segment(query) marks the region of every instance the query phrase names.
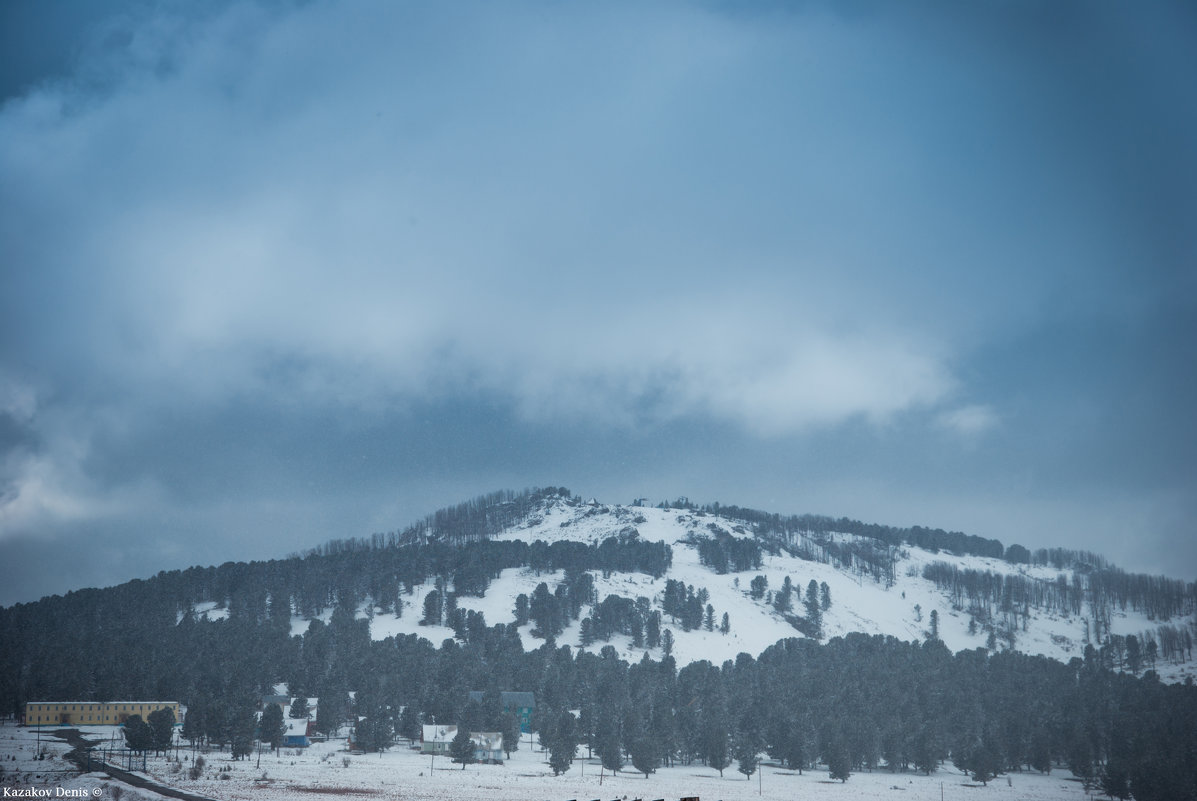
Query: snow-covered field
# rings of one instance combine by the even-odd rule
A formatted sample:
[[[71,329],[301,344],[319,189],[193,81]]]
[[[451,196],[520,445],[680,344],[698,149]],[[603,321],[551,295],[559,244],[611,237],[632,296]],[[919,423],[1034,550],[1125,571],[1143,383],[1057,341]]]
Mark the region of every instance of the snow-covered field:
[[[100,772],[82,774],[63,756],[71,747],[42,731],[40,737],[35,729],[19,727],[10,721],[0,725],[0,798],[20,797],[116,799],[127,801],[165,801],[167,797],[150,791],[134,788],[112,779]],[[106,740],[111,735],[112,728],[97,727],[94,731]],[[36,791],[36,795],[30,795],[29,791]],[[39,752],[44,758],[38,759]]]
[[[524,743],[505,765],[469,765],[464,769],[439,756],[433,761],[402,744],[381,755],[349,755],[342,740],[333,740],[302,750],[286,749],[279,756],[269,753],[234,762],[227,753],[206,753],[204,776],[194,781],[185,776],[193,755],[181,748],[182,768],[176,772],[172,757],[151,757],[147,772],[154,781],[221,801],[314,798],[322,796],[417,801],[559,801],[599,799],[676,799],[693,795],[709,801],[721,799],[815,799],[833,801],[983,799],[1014,801],[1083,801],[1089,797],[1065,769],[1046,775],[1023,773],[1000,777],[984,787],[975,785],[949,765],[931,776],[883,771],[854,774],[846,783],[830,781],[825,770],[799,774],[770,765],[749,779],[729,768],[723,776],[699,764],[660,769],[648,778],[636,773],[601,774],[596,760],[576,760],[571,770],[554,778],[543,753]],[[34,761],[36,731],[9,724],[0,727],[0,763],[6,770],[0,788],[43,788],[55,798],[56,788],[86,790],[95,798],[116,798],[115,783],[99,774],[58,773],[68,766],[61,757],[68,746],[43,734],[42,742],[55,757],[42,761]],[[125,786],[120,798],[151,801],[163,796]],[[111,727],[82,728],[88,739],[108,739]]]

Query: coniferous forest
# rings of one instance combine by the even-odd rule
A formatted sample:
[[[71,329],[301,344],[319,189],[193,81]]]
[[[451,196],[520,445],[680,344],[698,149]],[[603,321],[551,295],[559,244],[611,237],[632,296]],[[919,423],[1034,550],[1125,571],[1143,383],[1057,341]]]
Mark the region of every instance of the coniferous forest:
[[[317,726],[327,731],[356,714],[381,731],[410,735],[420,718],[503,726],[493,711],[467,701],[470,690],[536,692],[535,726],[544,744],[580,742],[611,768],[651,773],[660,764],[699,764],[751,774],[761,752],[795,770],[825,769],[842,778],[864,769],[932,772],[948,761],[983,782],[1003,773],[1064,767],[1115,797],[1147,800],[1197,798],[1197,687],[1162,683],[1151,669],[1118,670],[1110,649],[1090,647],[1068,663],[1012,651],[977,649],[952,654],[935,635],[914,643],[856,633],[821,643],[815,638],[783,639],[757,656],[679,666],[659,638],[640,661],[628,663],[610,646],[595,654],[558,645],[554,638],[565,620],[587,617],[592,638],[660,624],[642,604],[596,598],[588,571],[666,574],[673,557],[668,546],[641,541],[631,519],[626,530],[600,543],[493,541],[483,538],[527,514],[552,490],[484,497],[394,536],[340,542],[288,559],[172,572],[112,588],[84,590],[0,610],[0,709],[17,715],[27,700],[177,699],[188,707],[184,737],[229,744],[272,685],[286,681],[292,695],[320,697]],[[566,574],[555,590],[544,584],[523,604],[513,598],[513,619],[533,621],[545,644],[526,652],[515,625],[487,622],[481,613],[458,610],[456,597],[484,594],[491,579],[510,566]],[[411,634],[374,641],[357,611],[366,597],[385,611],[443,622],[456,634],[438,645]],[[703,561],[714,571],[753,569],[760,557],[746,539],[722,538],[704,546]],[[965,600],[1002,596],[1006,587],[934,566],[929,577]],[[666,614],[703,626],[701,596],[668,581]],[[1164,603],[1174,588],[1131,583],[1124,591],[1144,593],[1141,602]],[[204,600],[225,604],[228,617],[212,621],[191,611]],[[330,611],[328,623],[313,619],[301,635],[292,635],[292,617]],[[436,582],[418,610],[407,597],[415,585]],[[1069,604],[1066,586],[1045,602]],[[808,588],[808,602],[817,608],[818,588]],[[581,710],[575,724],[565,710]]]

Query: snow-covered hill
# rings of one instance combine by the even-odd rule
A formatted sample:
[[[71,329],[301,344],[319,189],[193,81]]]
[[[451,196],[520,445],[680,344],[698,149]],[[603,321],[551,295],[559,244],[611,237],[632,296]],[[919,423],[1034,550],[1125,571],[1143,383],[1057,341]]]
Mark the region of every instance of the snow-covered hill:
[[[782,638],[804,636],[765,598],[752,598],[750,583],[759,575],[766,579],[770,594],[780,589],[788,576],[795,590],[793,615],[802,615],[802,594],[811,581],[828,586],[831,602],[822,619],[823,640],[854,632],[887,635],[906,641],[929,637],[933,611],[938,619],[938,635],[952,652],[995,645],[985,625],[970,627],[974,615],[924,576],[924,567],[933,563],[998,575],[1020,575],[1034,581],[1056,583],[1062,571],[1046,566],[1017,564],[998,559],[905,547],[892,551],[896,564],[888,581],[878,581],[860,571],[837,568],[834,564],[800,558],[783,549],[763,553],[760,568],[721,574],[700,562],[697,541],[721,532],[739,538],[754,536],[749,523],[702,511],[582,502],[566,497],[549,497],[523,518],[491,538],[531,542],[567,540],[596,545],[633,527],[642,541],[667,543],[672,549],[672,567],[659,579],[643,573],[592,573],[599,601],[610,595],[649,599],[653,609],[661,609],[666,582],[672,580],[706,591],[715,613],[715,629],[687,629],[666,614],[662,626],[672,632],[674,657],[680,665],[704,658],[718,664],[745,652],[754,656]],[[1105,607],[1097,615],[1085,601],[1077,615],[1030,605],[995,647],[1013,648],[1063,661],[1082,656],[1088,639],[1095,644],[1099,616],[1102,635],[1142,636],[1156,631],[1162,622],[1129,608]],[[522,593],[530,596],[542,581],[552,590],[563,578],[562,574],[526,569],[506,569],[481,598],[461,596],[458,607],[483,613],[488,624],[514,622],[515,598]],[[419,625],[425,595],[433,589],[431,582],[415,586],[400,617],[363,604],[358,617],[369,617],[372,637],[377,640],[400,634],[416,634],[438,644],[455,635],[450,627]],[[634,648],[628,634],[582,646],[580,619],[570,622],[556,643],[597,651],[610,644],[625,659],[639,661],[646,648]],[[1197,673],[1194,662],[1182,658],[1158,659],[1154,667],[1164,681],[1180,681]],[[1197,630],[1193,615],[1165,622],[1192,636]],[[530,622],[519,628],[526,649],[536,648],[545,641],[533,636]],[[840,545],[863,539],[850,534],[830,535]],[[310,621],[296,617],[292,633],[303,634]],[[195,611],[215,618],[225,612],[205,605]],[[718,622],[727,613],[731,631],[720,634]],[[1063,571],[1070,583],[1078,579],[1069,571]],[[660,646],[651,653],[661,657]]]

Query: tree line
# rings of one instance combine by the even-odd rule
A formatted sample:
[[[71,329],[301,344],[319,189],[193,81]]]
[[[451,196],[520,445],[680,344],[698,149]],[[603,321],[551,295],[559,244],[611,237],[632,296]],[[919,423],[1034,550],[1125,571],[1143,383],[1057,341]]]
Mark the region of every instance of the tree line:
[[[1133,673],[1145,662],[1154,667],[1155,658],[1182,660],[1192,654],[1193,632],[1191,625],[1162,624],[1154,630],[1127,637],[1111,634],[1110,621],[1115,608],[1143,613],[1150,620],[1167,621],[1174,616],[1193,615],[1197,608],[1192,585],[1160,577],[1135,576],[1108,567],[1087,573],[1060,574],[1053,579],[964,568],[938,560],[924,566],[922,576],[946,593],[954,608],[970,613],[970,631],[981,625],[1012,640],[1021,625],[1024,630],[1032,609],[1078,618],[1087,611],[1088,615],[1084,620],[1084,643],[1111,648],[1119,667],[1124,668],[1126,651],[1142,657],[1131,660]]]
[[[438,647],[414,634],[372,642],[367,626],[350,608],[337,606],[327,624],[315,619],[300,637],[270,619],[205,619],[156,614],[126,592],[115,595],[127,606],[98,605],[96,617],[46,604],[47,617],[17,633],[7,629],[3,656],[44,652],[45,662],[26,661],[16,677],[5,673],[6,697],[91,700],[121,696],[178,699],[189,707],[184,733],[241,750],[256,701],[277,682],[287,682],[293,695],[320,696],[316,725],[328,731],[354,715],[381,729],[412,732],[413,720],[459,721],[467,711],[469,690],[533,690],[537,699],[536,728],[563,770],[569,746],[590,748],[611,769],[630,767],[649,776],[661,764],[702,764],[718,772],[733,766],[751,777],[763,752],[796,770],[823,768],[843,778],[862,770],[933,770],[949,759],[983,780],[1003,772],[1066,766],[1080,777],[1146,799],[1192,797],[1195,763],[1186,756],[1197,750],[1197,688],[1161,684],[1150,670],[1139,677],[1114,671],[1097,648],[1067,664],[1040,657],[980,649],[952,654],[934,637],[922,643],[854,634],[822,645],[809,639],[782,640],[756,658],[745,654],[719,665],[701,661],[679,668],[670,654],[626,662],[609,645],[598,654],[547,644],[526,653],[515,625],[476,625],[465,639],[449,638]],[[819,593],[807,586],[807,614],[823,604]],[[64,659],[78,647],[87,647],[87,660]],[[574,725],[562,720],[568,710],[581,711]]]

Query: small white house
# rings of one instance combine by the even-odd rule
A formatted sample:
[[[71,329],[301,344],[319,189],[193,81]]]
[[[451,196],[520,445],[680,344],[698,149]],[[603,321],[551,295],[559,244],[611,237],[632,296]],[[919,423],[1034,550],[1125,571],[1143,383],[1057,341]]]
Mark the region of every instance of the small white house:
[[[476,761],[486,763],[501,764],[504,760],[504,753],[502,749],[502,734],[498,732],[471,732],[470,737],[474,745]]]
[[[457,735],[458,729],[457,725],[423,725],[422,730],[421,752],[425,754],[449,755],[451,743]],[[504,761],[504,753],[502,749],[502,734],[498,732],[470,732],[470,739],[474,746],[474,758],[479,762],[500,764]]]
[[[424,724],[422,728],[422,735],[421,752],[427,754],[449,754],[449,745],[456,735],[457,731],[457,725],[432,725]]]

